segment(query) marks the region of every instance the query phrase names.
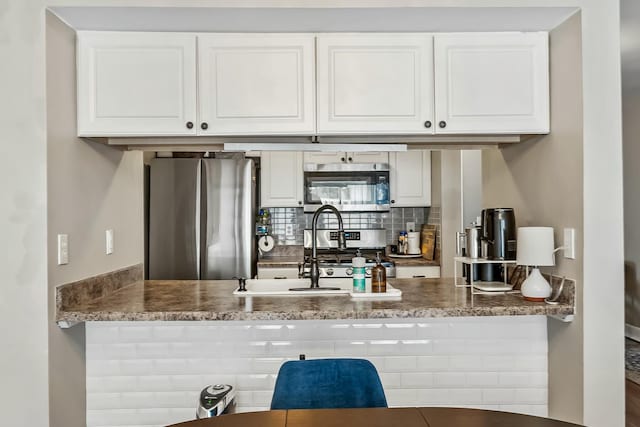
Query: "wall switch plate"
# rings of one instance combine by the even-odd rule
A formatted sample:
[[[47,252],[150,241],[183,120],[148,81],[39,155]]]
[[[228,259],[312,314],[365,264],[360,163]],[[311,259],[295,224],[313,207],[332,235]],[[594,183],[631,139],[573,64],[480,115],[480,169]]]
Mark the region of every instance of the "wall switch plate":
[[[68,234],[57,234],[57,241],[58,265],[63,265],[68,264],[69,260],[68,239]]]
[[[407,232],[411,231],[415,231],[415,222],[407,222],[406,225],[406,230]]]
[[[113,229],[109,229],[105,231],[106,243],[106,254],[108,255],[113,253],[114,251],[114,233]]]
[[[564,228],[564,238],[563,242],[564,250],[564,257],[570,259],[576,259],[575,236],[575,228]]]

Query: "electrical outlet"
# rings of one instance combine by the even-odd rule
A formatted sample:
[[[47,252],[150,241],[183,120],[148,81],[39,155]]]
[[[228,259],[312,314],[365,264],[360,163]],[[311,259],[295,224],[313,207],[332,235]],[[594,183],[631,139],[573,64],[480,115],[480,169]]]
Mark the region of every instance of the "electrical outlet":
[[[58,234],[57,238],[58,254],[58,265],[63,265],[68,264],[69,260],[68,239],[68,234]]]
[[[108,255],[113,253],[114,251],[114,232],[112,229],[108,229],[105,233],[106,243],[106,254]]]
[[[285,227],[285,235],[288,236],[293,236],[293,224],[286,224]]]
[[[575,236],[575,228],[564,228],[564,239],[563,244],[564,248],[563,253],[564,251],[564,257],[570,259],[576,259]]]
[[[406,231],[410,232],[411,231],[415,231],[415,222],[407,222],[406,225]]]

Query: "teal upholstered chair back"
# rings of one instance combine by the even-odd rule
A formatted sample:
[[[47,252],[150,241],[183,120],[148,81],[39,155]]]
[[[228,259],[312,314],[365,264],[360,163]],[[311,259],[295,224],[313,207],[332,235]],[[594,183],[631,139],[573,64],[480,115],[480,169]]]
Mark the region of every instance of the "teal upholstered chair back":
[[[368,360],[360,359],[317,359],[313,360],[289,361],[284,363],[279,371],[271,404],[271,409],[299,409],[344,408],[388,407],[382,385],[376,369]]]

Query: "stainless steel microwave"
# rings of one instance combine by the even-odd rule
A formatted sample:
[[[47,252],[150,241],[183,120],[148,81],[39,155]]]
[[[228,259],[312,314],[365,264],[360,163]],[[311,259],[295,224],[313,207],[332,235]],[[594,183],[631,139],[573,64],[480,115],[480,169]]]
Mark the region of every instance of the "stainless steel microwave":
[[[355,164],[331,163],[327,164],[305,163],[304,168],[304,212],[313,212],[324,204],[331,204],[341,211],[358,211],[362,212],[381,211],[388,211],[390,207],[389,200],[389,164],[384,163],[366,164]]]

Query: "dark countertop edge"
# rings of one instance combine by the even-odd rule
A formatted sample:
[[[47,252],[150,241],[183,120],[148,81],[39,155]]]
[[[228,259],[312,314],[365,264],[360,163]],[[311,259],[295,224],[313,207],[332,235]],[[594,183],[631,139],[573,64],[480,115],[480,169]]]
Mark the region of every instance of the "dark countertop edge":
[[[439,308],[430,308],[406,310],[390,309],[350,312],[333,312],[311,311],[273,312],[269,311],[253,312],[234,311],[228,312],[187,311],[163,312],[102,312],[98,311],[90,313],[67,311],[57,313],[56,322],[67,322],[71,323],[97,321],[259,321],[282,320],[348,320],[371,319],[391,319],[459,317],[478,317],[529,316],[533,315],[552,316],[566,316],[575,314],[574,308],[569,304],[553,306],[546,305],[521,307]]]

